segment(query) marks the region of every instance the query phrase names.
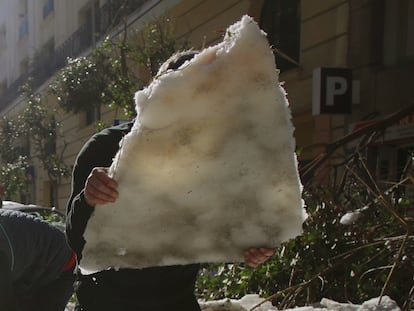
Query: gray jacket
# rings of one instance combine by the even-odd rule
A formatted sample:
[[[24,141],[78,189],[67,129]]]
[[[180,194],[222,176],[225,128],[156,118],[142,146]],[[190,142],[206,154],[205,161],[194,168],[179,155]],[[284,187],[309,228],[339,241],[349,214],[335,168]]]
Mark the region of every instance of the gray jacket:
[[[8,294],[0,292],[0,301],[6,301],[21,296],[31,295],[35,290],[57,279],[62,273],[65,267],[70,260],[72,255],[72,251],[67,244],[64,233],[46,222],[29,214],[21,212],[0,209],[0,256],[2,259],[0,262],[0,288],[7,289]]]

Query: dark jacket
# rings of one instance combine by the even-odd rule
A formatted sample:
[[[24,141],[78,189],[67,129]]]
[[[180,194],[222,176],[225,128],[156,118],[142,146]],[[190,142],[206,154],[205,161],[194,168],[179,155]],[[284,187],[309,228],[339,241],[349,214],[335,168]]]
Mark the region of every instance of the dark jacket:
[[[195,281],[200,265],[184,265],[182,266],[154,267],[143,269],[132,269],[106,270],[87,276],[80,276],[77,292],[78,298],[85,310],[162,310],[170,306],[169,310],[174,310],[180,306],[180,310],[200,310],[193,294]],[[87,178],[94,167],[109,167],[119,147],[119,142],[131,129],[133,122],[129,122],[118,126],[106,129],[95,135],[84,145],[77,158],[74,166],[72,184],[72,193],[68,204],[67,235],[69,243],[80,259],[85,242],[83,235],[88,221],[94,209],[86,203],[84,196],[84,186]],[[96,297],[107,297],[103,299]]]
[[[6,292],[0,291],[0,300],[2,305],[13,299],[18,299],[24,296],[30,296],[38,289],[46,285],[59,278],[68,262],[71,260],[72,252],[67,243],[64,233],[44,221],[29,214],[10,210],[0,209],[0,288]]]

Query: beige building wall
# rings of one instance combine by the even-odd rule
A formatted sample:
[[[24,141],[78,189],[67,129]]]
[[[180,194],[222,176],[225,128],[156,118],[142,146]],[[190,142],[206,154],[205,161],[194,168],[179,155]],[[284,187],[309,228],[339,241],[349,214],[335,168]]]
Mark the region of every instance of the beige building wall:
[[[293,119],[296,129],[295,135],[298,148],[307,147],[315,143],[327,143],[344,134],[344,116],[334,116],[328,115],[312,116],[312,78],[313,70],[321,66],[334,67],[347,67],[348,33],[349,0],[323,0],[319,1],[303,0],[301,4],[300,66],[287,72],[281,72],[280,80],[284,81],[293,113]],[[303,158],[309,158],[319,153],[320,149],[313,149],[303,154]]]
[[[346,65],[347,33],[346,35],[348,8],[347,1],[332,0],[326,1],[320,1],[302,0],[301,5],[301,35],[300,66],[294,69],[281,73],[280,80],[284,81],[293,112],[294,121],[297,128],[296,135],[298,145],[302,146],[315,140],[317,134],[325,140],[331,140],[329,128],[333,122],[331,118],[322,117],[317,121],[310,115],[311,107],[311,79],[313,69],[323,64],[336,65]],[[242,15],[249,14],[259,22],[264,0],[180,0],[159,1],[154,0],[147,3],[141,10],[129,18],[132,27],[138,29],[150,20],[162,14],[166,14],[176,26],[176,34],[179,39],[189,41],[191,47],[198,49],[220,42],[224,30],[231,24],[240,19]],[[37,31],[42,34],[38,47],[44,44],[53,36],[56,45],[62,44],[65,38],[78,28],[80,24],[81,12],[87,8],[86,1],[77,0],[75,1],[55,1],[55,8],[53,13],[39,25]],[[93,125],[85,126],[85,114],[68,114],[57,108],[57,114],[62,125],[62,138],[58,142],[58,146],[65,149],[64,160],[69,164],[73,164],[77,154],[88,138],[96,131]],[[48,187],[46,175],[36,163],[35,198],[37,204],[48,204]],[[59,185],[58,194],[58,205],[60,209],[64,209],[70,192],[70,179],[63,179]],[[101,117],[106,124],[112,124],[114,119],[123,118],[119,112],[103,109]],[[19,104],[10,105],[9,113],[19,110]],[[47,87],[47,81],[43,87]],[[101,1],[99,5],[105,3]]]
[[[280,81],[284,84],[293,113],[293,122],[296,127],[295,136],[299,149],[317,143],[329,143],[349,132],[349,124],[360,121],[365,116],[373,112],[383,115],[391,112],[414,98],[414,74],[413,62],[408,61],[402,68],[396,65],[401,58],[412,60],[414,55],[414,42],[407,39],[414,34],[414,27],[409,16],[414,17],[414,7],[411,0],[385,0],[385,14],[381,15],[380,1],[338,0],[301,0],[300,5],[300,47],[299,66],[280,73]],[[140,10],[131,15],[128,21],[131,28],[141,29],[145,23],[165,13],[175,25],[178,39],[189,42],[192,47],[199,49],[219,42],[227,26],[240,19],[242,15],[249,14],[259,22],[265,0],[153,0],[147,2]],[[330,67],[345,67],[352,68],[354,77],[360,84],[359,103],[353,105],[353,112],[349,115],[312,115],[312,80],[313,70],[321,66]],[[38,26],[37,32],[42,33],[37,46],[41,47],[53,35],[56,45],[60,44],[82,24],[82,16],[92,1],[80,0],[72,1],[55,1],[55,12]],[[58,109],[57,114],[62,124],[62,132],[64,139],[58,140],[58,146],[65,150],[64,155],[66,163],[73,164],[76,156],[87,139],[96,131],[93,125],[86,126],[84,113],[68,114]],[[47,204],[47,177],[37,166],[35,203]],[[65,179],[59,184],[58,201],[59,208],[64,209],[70,192],[70,179]],[[124,119],[121,112],[102,108],[101,119],[108,125],[112,124],[114,119]],[[306,160],[312,158],[321,149],[309,149],[300,158]],[[15,60],[8,71],[15,75],[18,60],[25,56],[16,53]],[[22,108],[17,104],[11,104],[5,114],[13,114]],[[407,30],[403,33],[397,32],[404,18],[406,18]],[[0,51],[0,65],[4,64],[4,53]],[[30,41],[22,43],[27,49]],[[13,0],[0,0],[5,1],[12,5]],[[0,82],[4,73],[0,69]],[[97,4],[102,5],[106,2],[100,0]],[[48,81],[41,87],[46,89]],[[385,16],[383,21],[378,16]],[[384,32],[380,31],[383,24]],[[399,33],[396,39],[394,33]]]

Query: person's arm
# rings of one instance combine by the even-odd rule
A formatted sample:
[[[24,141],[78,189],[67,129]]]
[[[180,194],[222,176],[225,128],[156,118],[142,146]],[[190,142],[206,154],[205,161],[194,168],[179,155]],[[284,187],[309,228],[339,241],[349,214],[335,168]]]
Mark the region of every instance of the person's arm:
[[[88,221],[94,209],[93,207],[87,204],[84,195],[84,187],[87,177],[92,169],[92,164],[93,154],[92,154],[94,142],[89,142],[80,152],[74,166],[72,177],[72,192],[67,207],[66,234],[69,246],[77,253],[79,260],[85,243],[83,236]]]
[[[79,259],[81,258],[81,253],[85,243],[83,236],[88,220],[97,204],[106,204],[111,202],[115,202],[118,196],[116,181],[107,175],[107,168],[99,167],[95,167],[85,181],[85,186],[79,193],[79,194],[70,199],[68,208],[67,235],[69,244],[76,253]],[[73,181],[74,185],[76,185],[81,182]],[[78,176],[75,169],[74,176]]]
[[[10,268],[10,264],[7,255],[1,252],[0,253],[0,302],[2,309],[11,311],[15,310],[15,304],[13,292],[12,281],[12,276]]]
[[[94,206],[99,202],[90,197],[93,195],[90,190],[86,191],[86,187],[87,183],[91,184],[90,180],[94,180],[96,173],[101,172],[100,167],[109,167],[115,155],[119,148],[119,142],[124,135],[129,131],[133,123],[131,122],[114,129],[105,130],[91,138],[84,146],[79,153],[74,166],[72,178],[72,192],[67,207],[67,218],[66,233],[68,242],[71,247],[76,253],[80,260],[85,241],[83,236],[89,219],[94,210]]]

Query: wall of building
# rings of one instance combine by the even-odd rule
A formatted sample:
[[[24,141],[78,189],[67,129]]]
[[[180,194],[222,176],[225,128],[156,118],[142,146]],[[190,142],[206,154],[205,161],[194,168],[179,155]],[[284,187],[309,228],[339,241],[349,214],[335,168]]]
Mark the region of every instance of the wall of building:
[[[328,143],[348,133],[351,125],[364,119],[368,116],[383,116],[412,101],[414,97],[414,77],[413,73],[414,44],[412,39],[414,32],[414,3],[410,0],[317,0],[301,0],[300,5],[300,46],[299,65],[281,72],[280,79],[287,91],[293,114],[293,121],[296,128],[295,135],[298,147],[302,148],[316,143]],[[242,15],[249,14],[259,22],[265,0],[153,0],[147,2],[142,8],[129,17],[130,28],[140,29],[150,20],[162,14],[166,14],[175,26],[175,32],[180,41],[188,41],[193,48],[200,49],[219,42],[227,26],[240,19]],[[5,58],[5,53],[0,50],[0,66],[7,64],[7,75],[0,69],[0,84],[3,76],[14,77],[18,74],[17,65],[22,58],[43,45],[53,36],[56,45],[62,44],[82,23],[82,16],[91,1],[83,0],[55,1],[54,12],[36,27],[36,45],[32,38],[26,42],[12,42],[7,44],[7,51],[15,51],[13,61]],[[314,69],[322,66],[352,68],[353,78],[360,83],[359,103],[353,105],[351,115],[312,115],[312,77]],[[57,109],[64,139],[58,141],[58,146],[65,149],[64,155],[66,163],[73,163],[77,154],[84,143],[95,131],[94,125],[85,126],[85,114],[68,114]],[[47,204],[47,187],[45,174],[39,169],[36,179],[36,203]],[[70,178],[59,184],[59,207],[63,209],[70,192]],[[101,118],[107,124],[112,124],[114,119],[124,118],[120,112],[103,108]],[[310,159],[322,149],[307,149],[301,156],[302,160]],[[22,108],[17,101],[2,113],[15,114]],[[12,12],[18,12],[14,0],[0,0],[6,2]],[[3,20],[9,18],[0,14],[0,27]],[[36,14],[41,16],[42,12],[38,7]],[[15,53],[21,47],[25,52]],[[106,1],[100,0],[98,5],[103,5]],[[48,81],[41,88],[46,89]]]
[[[353,113],[345,118],[349,131],[367,121],[382,119],[395,112],[414,103],[414,48],[414,2],[410,0],[401,0],[361,1],[351,0],[350,5],[351,11],[349,51],[349,65],[353,70],[354,79],[360,82],[360,103],[353,106]],[[414,123],[413,114],[406,117],[400,124],[396,124],[388,128],[381,139],[371,147],[369,165],[379,180],[398,180],[406,163],[412,156],[411,152],[414,147]],[[408,196],[413,199],[412,193]]]
[[[343,116],[322,115],[318,116],[312,116],[312,78],[313,70],[321,66],[332,67],[347,67],[348,39],[348,25],[349,5],[347,0],[326,0],[322,1],[301,1],[300,67],[281,73],[280,80],[284,81],[293,113],[293,121],[296,128],[295,137],[299,148],[307,147],[315,143],[327,143],[338,137],[342,136],[344,132],[343,125]],[[317,148],[307,149],[301,158],[305,159],[310,158],[321,151]]]
[[[361,97],[360,104],[355,107],[353,114],[349,118],[349,122],[357,122],[372,115],[384,116],[393,112],[397,109],[412,102],[414,97],[414,90],[412,86],[414,82],[414,51],[412,47],[414,40],[414,28],[412,24],[414,19],[414,1],[405,0],[397,1],[383,0],[385,1],[352,2],[352,19],[350,25],[351,34],[349,64],[353,69],[354,78],[361,82]]]
[[[327,122],[316,122],[309,114],[311,107],[311,80],[312,70],[322,63],[321,54],[325,54],[323,60],[330,65],[337,65],[344,64],[346,59],[346,33],[347,1],[318,1],[317,5],[313,5],[308,1],[302,1],[301,10],[301,36],[300,67],[281,73],[281,80],[286,82],[285,86],[288,93],[294,115],[294,121],[297,127],[296,133],[298,144],[304,145],[316,138],[312,133],[318,129],[315,125],[322,126],[318,135],[328,135],[327,129],[331,124],[331,118],[327,118]],[[216,43],[220,41],[227,26],[239,20],[242,15],[249,14],[259,22],[264,1],[242,0],[231,0],[227,1],[213,0],[184,0],[165,1],[155,0],[148,2],[142,10],[130,18],[131,26],[138,29],[151,19],[163,13],[170,17],[175,25],[175,31],[178,38],[183,41],[188,41],[193,48],[200,49]],[[80,23],[80,11],[85,8],[86,1],[77,0],[68,2],[55,1],[54,12],[38,25],[37,31],[43,35],[37,42],[40,47],[53,36],[56,45],[64,41],[66,36],[76,30]],[[84,143],[95,131],[94,125],[85,126],[84,114],[66,114],[58,109],[58,114],[63,126],[64,140],[58,141],[58,146],[65,147],[65,163],[73,163],[77,154]],[[47,204],[48,198],[47,186],[45,173],[37,167],[35,194],[36,202],[40,204]],[[63,208],[70,193],[70,179],[63,180],[59,186],[58,207]],[[117,112],[103,109],[101,117],[106,124],[112,124],[113,119],[123,118]],[[325,29],[322,34],[319,29]],[[43,88],[48,87],[46,82]]]

